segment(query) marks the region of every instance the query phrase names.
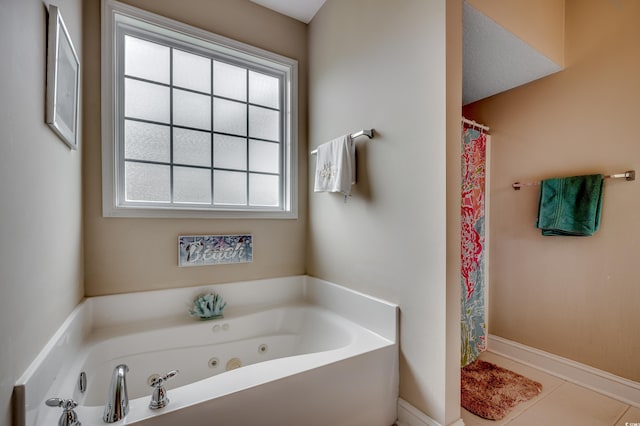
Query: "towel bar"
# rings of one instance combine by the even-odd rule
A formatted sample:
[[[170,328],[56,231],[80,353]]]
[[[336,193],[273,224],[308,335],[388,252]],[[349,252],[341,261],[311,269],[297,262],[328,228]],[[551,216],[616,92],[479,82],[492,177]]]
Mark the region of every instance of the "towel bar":
[[[374,137],[375,131],[374,129],[364,129],[350,135],[352,139],[354,139],[361,136],[366,136],[370,139]],[[309,154],[313,155],[317,154],[317,149],[315,149],[309,153]]]
[[[604,176],[605,179],[612,178],[612,179],[623,178],[627,181],[635,181],[635,170],[630,170],[623,173],[613,174]],[[522,183],[520,182],[516,182],[511,185],[514,190],[519,190],[523,187],[539,186],[541,182],[526,182]]]

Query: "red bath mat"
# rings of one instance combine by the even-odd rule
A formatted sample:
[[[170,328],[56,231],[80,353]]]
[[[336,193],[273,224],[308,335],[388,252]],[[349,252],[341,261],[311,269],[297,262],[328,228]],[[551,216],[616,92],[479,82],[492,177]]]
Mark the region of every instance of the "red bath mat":
[[[476,415],[491,420],[499,420],[505,417],[511,409],[521,402],[526,401],[538,395],[542,390],[541,384],[511,371],[485,361],[477,360],[461,369],[461,406]]]

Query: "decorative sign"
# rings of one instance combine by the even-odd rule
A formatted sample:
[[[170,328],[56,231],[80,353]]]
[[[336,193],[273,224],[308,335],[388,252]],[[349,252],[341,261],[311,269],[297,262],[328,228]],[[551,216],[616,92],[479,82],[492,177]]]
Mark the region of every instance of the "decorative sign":
[[[217,236],[179,236],[178,253],[179,251],[178,261],[179,267],[190,266],[198,266],[237,263],[247,263],[253,261],[252,244],[252,235],[219,235]]]

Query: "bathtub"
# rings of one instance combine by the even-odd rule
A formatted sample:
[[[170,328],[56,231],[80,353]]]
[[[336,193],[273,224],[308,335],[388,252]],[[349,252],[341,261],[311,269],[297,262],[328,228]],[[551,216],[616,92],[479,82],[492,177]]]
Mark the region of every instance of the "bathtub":
[[[278,425],[390,426],[395,422],[398,386],[397,306],[313,277],[300,276],[202,287],[89,298],[80,304],[16,386],[18,417],[25,426],[57,424],[61,409],[46,407],[44,401],[49,397],[72,398],[79,404],[75,411],[84,426],[103,425],[102,416],[112,372],[116,365],[125,364],[130,368],[127,377],[130,413],[115,425]],[[186,315],[190,299],[206,290],[219,292],[228,303],[223,320],[197,321]],[[170,403],[157,411],[148,408],[152,389],[148,383],[154,375],[162,375],[173,370],[180,371],[165,384]],[[81,391],[77,381],[83,371],[86,376],[86,390]],[[38,392],[37,388],[50,383],[46,392]]]

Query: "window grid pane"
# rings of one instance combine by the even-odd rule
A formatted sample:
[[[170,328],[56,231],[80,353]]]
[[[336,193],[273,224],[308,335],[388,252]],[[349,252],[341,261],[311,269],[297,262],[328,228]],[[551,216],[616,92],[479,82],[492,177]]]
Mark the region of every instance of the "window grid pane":
[[[211,94],[211,59],[177,49],[173,49],[173,86]]]
[[[282,207],[281,187],[283,178],[280,162],[282,138],[282,112],[280,108],[279,79],[259,73],[247,67],[232,65],[216,61],[214,56],[207,58],[167,46],[169,51],[169,84],[157,84],[124,77],[125,115],[150,125],[163,124],[170,132],[170,158],[166,159],[166,154],[151,155],[147,158],[134,158],[130,161],[126,160],[125,185],[128,194],[150,193],[151,196],[126,197],[126,201],[166,203],[170,205],[207,204],[213,207],[223,205],[257,207]],[[198,83],[190,85],[184,76],[189,71],[184,69],[185,62],[191,60],[201,65],[200,57],[209,62],[209,73],[201,66],[194,71],[199,77]],[[147,170],[164,170],[163,175],[144,180],[142,171]],[[129,137],[123,140],[125,151],[129,153],[136,143]],[[144,188],[134,188],[139,182],[143,182]],[[162,182],[159,188],[153,188],[154,182]],[[202,79],[205,75],[210,81],[208,86]],[[176,64],[176,58],[189,59]],[[208,183],[203,180],[208,175]]]
[[[173,88],[172,108],[173,116],[173,124],[202,130],[211,130],[211,114],[210,109],[211,107],[210,96]]]
[[[174,202],[179,203],[211,204],[211,173],[210,169],[204,169],[189,167],[174,167]]]
[[[160,44],[127,35],[124,37],[125,49],[125,59],[124,61],[125,75],[158,82],[168,84],[170,79],[170,71],[169,48]]]

